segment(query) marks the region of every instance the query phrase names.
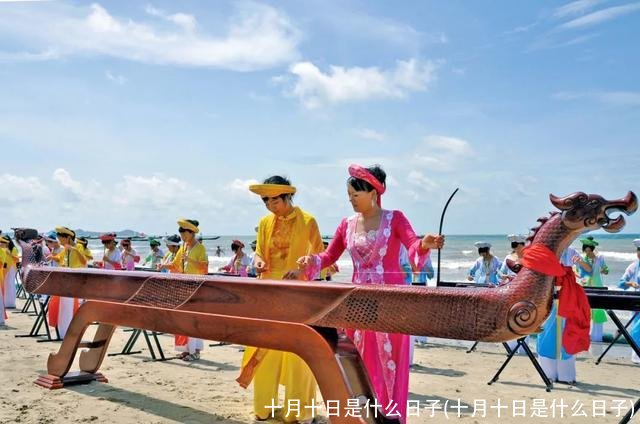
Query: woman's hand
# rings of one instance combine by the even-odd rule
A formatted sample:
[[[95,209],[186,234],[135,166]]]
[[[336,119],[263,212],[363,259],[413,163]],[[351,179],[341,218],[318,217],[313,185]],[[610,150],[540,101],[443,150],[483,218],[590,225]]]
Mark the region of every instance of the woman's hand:
[[[445,235],[426,234],[421,241],[421,245],[423,249],[441,249],[444,247],[445,239]]]
[[[257,256],[256,255],[254,262],[256,273],[260,274],[267,271],[268,270],[268,266],[265,261],[261,258]]]
[[[308,256],[303,256],[298,259],[297,261],[298,269],[302,271],[306,270],[307,267],[311,264],[312,258],[313,257],[306,255]]]

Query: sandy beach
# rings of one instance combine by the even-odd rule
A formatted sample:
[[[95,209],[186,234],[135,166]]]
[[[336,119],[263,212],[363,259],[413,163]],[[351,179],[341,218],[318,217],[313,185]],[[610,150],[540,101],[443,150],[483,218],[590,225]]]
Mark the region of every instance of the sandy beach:
[[[0,388],[0,422],[41,423],[71,422],[122,423],[252,423],[251,391],[240,388],[235,381],[241,356],[241,346],[231,345],[206,347],[200,361],[189,363],[178,360],[152,362],[142,337],[136,342],[139,354],[106,357],[101,370],[110,382],[76,386],[52,391],[36,386],[33,382],[46,368],[47,354],[57,351],[59,344],[54,342],[38,343],[34,338],[16,338],[15,334],[25,334],[31,328],[33,317],[10,311],[6,327],[0,329],[0,368],[3,384]],[[415,349],[415,366],[411,370],[409,422],[515,423],[548,421],[574,423],[594,422],[615,424],[640,394],[640,367],[629,362],[628,347],[614,349],[599,366],[590,352],[579,355],[577,367],[579,381],[573,386],[557,384],[549,394],[527,357],[516,356],[494,385],[486,385],[506,357],[502,345],[481,343],[476,351],[468,354],[465,349],[472,343],[430,339],[430,343]],[[131,333],[118,329],[110,344],[110,352],[120,351]],[[159,338],[166,356],[173,355],[173,338],[162,334]],[[322,408],[318,422],[327,422],[327,411]],[[591,349],[596,356],[604,346],[598,344]]]

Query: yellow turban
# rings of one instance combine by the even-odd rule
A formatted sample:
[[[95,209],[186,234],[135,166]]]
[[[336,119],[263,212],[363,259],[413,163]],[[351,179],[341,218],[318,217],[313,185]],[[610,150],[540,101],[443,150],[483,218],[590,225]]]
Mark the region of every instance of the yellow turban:
[[[66,227],[56,227],[55,230],[57,234],[62,234],[67,235],[73,238],[75,238],[76,235],[75,232]]]
[[[193,233],[197,233],[199,232],[199,228],[194,224],[188,220],[184,218],[177,220],[177,224],[182,228],[192,231]]]

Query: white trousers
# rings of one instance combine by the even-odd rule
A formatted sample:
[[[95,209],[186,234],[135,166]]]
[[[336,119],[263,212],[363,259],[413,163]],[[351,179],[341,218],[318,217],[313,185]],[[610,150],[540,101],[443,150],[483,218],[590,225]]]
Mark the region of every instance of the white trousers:
[[[1,289],[0,291],[0,325],[4,325],[5,321],[4,315],[5,316],[4,297]]]
[[[591,335],[591,341],[596,342],[602,342],[603,336],[603,325],[602,323],[598,323],[592,322]]]
[[[73,317],[74,298],[60,297],[59,309],[58,322],[58,331],[61,338],[64,338]]]
[[[576,381],[576,367],[575,356],[572,356],[565,360],[559,360],[547,358],[542,356],[538,356],[538,360],[543,370],[549,379],[553,381],[574,382]]]
[[[16,308],[16,268],[10,268],[5,276],[4,287],[4,306],[7,308]]]
[[[414,366],[414,360],[413,362],[414,355],[415,343],[416,341],[422,343],[427,343],[427,337],[425,336],[410,336],[410,360],[409,364]]]
[[[195,353],[197,350],[202,351],[204,346],[202,339],[196,338],[188,337],[188,341],[186,345],[180,346],[175,346],[175,350],[179,352],[187,352],[191,354]]]

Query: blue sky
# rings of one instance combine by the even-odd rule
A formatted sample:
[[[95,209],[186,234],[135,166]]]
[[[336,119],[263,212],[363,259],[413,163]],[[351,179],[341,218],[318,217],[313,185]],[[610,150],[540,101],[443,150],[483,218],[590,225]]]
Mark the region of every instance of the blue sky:
[[[30,225],[44,230],[59,225],[96,230],[132,228],[151,233],[174,232],[176,217],[196,217],[207,234],[250,234],[265,207],[247,190],[247,185],[274,174],[286,174],[299,189],[295,203],[317,216],[322,234],[332,233],[341,218],[352,212],[346,198],[347,165],[381,163],[390,177],[382,206],[405,211],[418,232],[436,231],[441,208],[454,187],[462,188],[449,210],[444,231],[453,234],[500,234],[527,231],[538,216],[551,209],[547,194],[563,195],[580,190],[614,198],[639,189],[640,134],[640,1],[589,0],[569,2],[451,1],[380,2],[324,1],[256,2],[191,1],[111,2],[0,1],[0,139],[4,166],[0,172],[1,228]],[[630,217],[625,232],[640,232],[640,217]]]

